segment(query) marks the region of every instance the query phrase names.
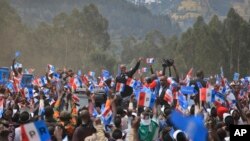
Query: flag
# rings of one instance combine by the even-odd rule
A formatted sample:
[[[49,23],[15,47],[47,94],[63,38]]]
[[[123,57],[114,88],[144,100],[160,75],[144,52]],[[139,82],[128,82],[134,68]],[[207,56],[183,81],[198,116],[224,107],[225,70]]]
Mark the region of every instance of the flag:
[[[188,103],[185,96],[183,94],[179,94],[179,96],[177,100],[176,110],[184,114],[188,107]]]
[[[98,116],[98,112],[97,112],[96,108],[93,108],[92,116],[96,118]]]
[[[80,76],[82,75],[82,71],[80,70],[78,70],[77,75]]]
[[[19,57],[21,53],[19,52],[21,51],[16,51],[15,54],[15,58]]]
[[[193,68],[191,68],[188,72],[184,80],[184,81],[186,84],[188,86],[190,82],[192,76],[193,70]]]
[[[26,124],[20,126],[21,130],[21,135],[20,140],[23,141],[50,141],[51,139],[49,132],[45,123],[43,122],[45,121],[38,121],[34,122]]]
[[[154,63],[154,58],[146,58],[146,62],[147,64],[151,64]]]
[[[214,90],[212,92],[212,97],[211,98],[212,102],[216,102],[221,104],[225,102],[225,100],[224,96],[220,93],[219,93]]]
[[[33,87],[28,87],[30,88],[26,87],[25,86],[24,91],[25,97],[29,99],[33,97]]]
[[[103,121],[104,125],[109,125],[112,120],[112,111],[110,107],[105,107],[105,109],[103,113],[102,112]]]
[[[29,74],[23,74],[21,81],[21,83],[20,83],[22,88],[27,87],[32,87],[32,85],[33,75]]]
[[[95,72],[91,71],[89,71],[88,74],[89,76],[94,77],[95,77]]]
[[[117,82],[116,85],[116,92],[123,92],[125,85],[122,83]]]
[[[7,82],[5,86],[8,90],[9,88],[9,90],[12,94],[14,91],[14,87],[13,83],[9,81],[10,82]]]
[[[48,65],[48,73],[51,74],[55,72],[55,67],[53,65],[49,64]]]
[[[207,134],[208,132],[205,126],[204,127],[204,122],[202,118],[203,117],[197,116],[196,117],[194,116],[186,117],[181,114],[181,113],[174,111],[171,114],[170,120],[171,120],[175,127],[176,127],[185,132],[192,141],[206,141],[207,139]]]
[[[41,76],[43,77],[38,78],[37,83],[38,81],[38,86],[42,87],[47,84],[48,84],[48,82],[46,76]]]
[[[194,88],[195,87],[189,86],[182,86],[180,90],[182,94],[196,94],[197,93]]]
[[[173,101],[173,95],[171,90],[169,89],[166,90],[166,91],[163,99],[167,102],[169,102],[167,103],[171,105]]]
[[[226,96],[226,98],[230,107],[231,108],[235,108],[236,106],[236,100],[235,95],[231,92],[229,92]]]
[[[22,68],[22,64],[17,62],[16,62],[14,66],[15,69]]]
[[[135,85],[136,81],[132,78],[128,78],[126,82],[126,86],[127,85],[133,88]]]
[[[202,101],[206,102],[207,100],[207,88],[203,88],[205,87],[199,89],[200,98],[200,101]]]
[[[10,73],[8,68],[4,67],[3,67],[1,68],[0,69],[0,84],[4,84],[8,82],[7,81],[9,80],[9,75]]]
[[[60,80],[60,74],[58,73],[53,73],[53,80],[57,82]]]
[[[239,79],[240,74],[236,72],[235,71],[233,79],[234,81],[238,81]]]
[[[105,81],[110,78],[110,72],[107,70],[102,70],[102,77],[103,81]]]
[[[147,68],[145,67],[141,69],[141,72],[145,73],[146,71],[147,73]]]
[[[6,99],[4,99],[2,94],[1,93],[0,100],[0,118],[2,118],[2,115],[4,111],[4,100]]]
[[[147,88],[143,88],[140,93],[139,96],[138,102],[138,106],[150,107],[151,109],[153,106],[155,101],[155,97],[151,91]]]

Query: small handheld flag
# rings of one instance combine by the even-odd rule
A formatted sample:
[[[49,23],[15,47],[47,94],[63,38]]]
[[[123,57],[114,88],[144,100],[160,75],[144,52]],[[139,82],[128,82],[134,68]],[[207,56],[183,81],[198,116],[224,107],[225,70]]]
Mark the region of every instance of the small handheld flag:
[[[166,90],[166,91],[163,99],[167,102],[169,102],[167,103],[171,105],[173,101],[173,95],[171,90],[169,89]]]
[[[15,54],[15,58],[19,57],[21,53],[19,52],[21,51],[16,51]]]
[[[143,88],[140,93],[139,95],[138,106],[143,106],[152,108],[154,104],[155,100],[155,98],[151,91],[147,88]]]
[[[94,77],[95,77],[95,72],[91,71],[89,71],[88,74],[89,76]]]
[[[154,63],[154,58],[147,58],[146,61],[147,64],[151,64]]]
[[[117,82],[116,87],[116,92],[123,92],[124,88],[125,85],[122,83]]]
[[[4,84],[8,82],[7,81],[9,80],[9,69],[7,68],[0,68],[0,84]]]
[[[180,91],[181,91],[182,94],[193,94],[197,93],[194,88],[195,87],[189,86],[182,86]]]
[[[103,113],[102,112],[103,120],[103,121],[105,125],[109,125],[112,120],[112,110],[111,109],[106,107]]]
[[[45,121],[36,121],[36,122],[25,124],[20,126],[21,130],[21,133],[20,140],[25,141],[49,141],[51,140],[51,136],[50,135],[47,127],[45,123],[43,122]]]
[[[141,69],[141,72],[145,73],[146,71],[147,73],[147,68],[145,67]]]
[[[135,85],[136,81],[134,79],[130,78],[128,78],[126,82],[126,86],[127,85],[133,88]]]
[[[239,76],[240,74],[236,72],[234,74],[234,78],[233,79],[234,81],[238,81],[239,80]]]
[[[56,71],[54,66],[50,64],[48,64],[48,73],[51,74],[55,72]]]

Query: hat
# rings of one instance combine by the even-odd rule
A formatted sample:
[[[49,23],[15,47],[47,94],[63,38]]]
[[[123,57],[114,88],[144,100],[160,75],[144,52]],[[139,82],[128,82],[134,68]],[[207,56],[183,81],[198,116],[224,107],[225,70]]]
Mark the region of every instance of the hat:
[[[138,117],[137,116],[137,115],[134,111],[132,114],[132,116]]]
[[[236,110],[232,110],[231,109],[230,114],[233,115],[233,112]]]
[[[217,113],[218,117],[223,118],[223,114],[227,112],[228,112],[228,108],[224,107],[220,106],[222,107],[218,107],[217,109]]]
[[[180,130],[176,130],[173,135],[173,137],[176,141],[181,140],[184,138],[186,138],[186,134],[182,131]],[[180,136],[178,137],[177,138],[178,135]],[[178,134],[182,134],[180,135]]]
[[[223,116],[223,120],[225,123],[225,119],[230,116],[232,116],[228,113],[224,113]]]

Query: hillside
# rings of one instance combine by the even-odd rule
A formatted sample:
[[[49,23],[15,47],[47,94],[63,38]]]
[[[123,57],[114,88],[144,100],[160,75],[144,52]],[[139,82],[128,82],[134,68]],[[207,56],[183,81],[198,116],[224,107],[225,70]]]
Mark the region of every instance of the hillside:
[[[187,29],[187,28],[192,26],[198,16],[203,16],[206,22],[207,20],[207,22],[214,16],[212,15],[216,15],[222,20],[225,18],[230,8],[234,8],[238,14],[242,16],[245,20],[249,20],[250,16],[250,0],[125,0],[137,5],[139,5],[147,7],[153,14],[158,15],[168,15],[171,19],[172,20],[178,23],[182,29],[183,30]]]
[[[109,24],[109,32],[113,38],[118,38],[122,36],[129,36],[131,35],[139,37],[143,37],[147,33],[153,30],[157,30],[161,31],[165,35],[171,35],[178,34],[180,30],[177,24],[172,23],[170,19],[167,15],[152,15],[148,9],[143,6],[137,6],[133,4],[123,0],[71,0],[72,1],[66,0],[52,0],[54,1],[48,0],[11,0],[11,4],[18,12],[21,17],[23,22],[29,25],[36,26],[42,21],[51,22],[53,18],[57,15],[62,12],[66,12],[67,13],[71,12],[74,8],[81,9],[85,6],[91,3],[95,4],[98,8],[101,14],[108,20]]]

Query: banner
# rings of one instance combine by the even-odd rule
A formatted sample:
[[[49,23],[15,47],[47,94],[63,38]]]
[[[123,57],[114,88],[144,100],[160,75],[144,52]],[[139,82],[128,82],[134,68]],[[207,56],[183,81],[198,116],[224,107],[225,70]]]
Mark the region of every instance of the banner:
[[[8,82],[9,78],[9,69],[4,67],[0,68],[0,84],[4,84]]]
[[[32,85],[33,75],[29,74],[24,74],[22,77],[21,83],[21,87],[24,87],[22,88],[27,87],[29,88],[33,86]]]

